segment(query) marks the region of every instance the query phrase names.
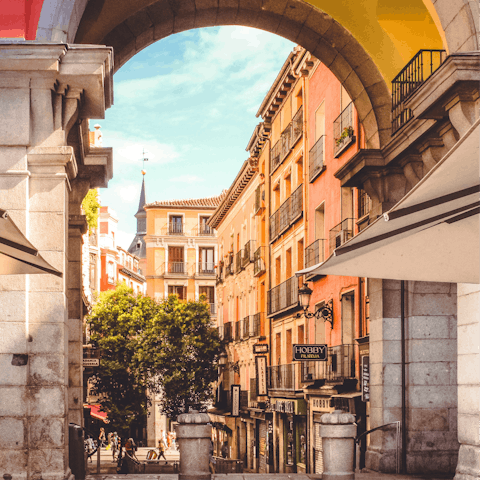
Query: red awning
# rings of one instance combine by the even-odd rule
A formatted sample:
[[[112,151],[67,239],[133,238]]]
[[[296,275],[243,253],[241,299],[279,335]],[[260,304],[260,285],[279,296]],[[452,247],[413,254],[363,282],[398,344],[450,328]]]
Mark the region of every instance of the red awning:
[[[90,408],[90,416],[95,419],[103,421],[105,423],[109,423],[109,421],[107,417],[107,413],[100,411],[101,406],[99,405],[84,405],[85,408]]]

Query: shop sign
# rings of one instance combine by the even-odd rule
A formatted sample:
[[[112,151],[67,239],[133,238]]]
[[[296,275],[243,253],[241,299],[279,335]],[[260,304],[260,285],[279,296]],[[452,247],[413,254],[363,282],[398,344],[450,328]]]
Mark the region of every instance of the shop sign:
[[[293,361],[327,361],[327,344],[293,344]]]
[[[277,412],[281,413],[285,413],[294,414],[295,412],[295,408],[294,401],[282,400],[277,400],[275,404],[274,410]]]
[[[329,412],[333,410],[331,406],[331,398],[329,397],[327,398],[323,397],[311,397],[311,404],[312,410],[318,411]]]
[[[257,356],[255,359],[256,364],[257,378],[257,396],[266,396],[268,392],[267,391],[267,360],[266,356]]]
[[[83,358],[83,367],[98,367],[99,365],[99,359],[97,358]]]
[[[369,382],[370,378],[369,367],[369,356],[361,356],[361,382],[362,402],[370,402],[370,393]]]
[[[232,385],[231,388],[231,416],[238,417],[240,414],[240,389],[241,389],[240,385]]]
[[[268,353],[268,344],[264,343],[265,344],[257,344],[253,345],[253,353],[256,354],[261,354]]]

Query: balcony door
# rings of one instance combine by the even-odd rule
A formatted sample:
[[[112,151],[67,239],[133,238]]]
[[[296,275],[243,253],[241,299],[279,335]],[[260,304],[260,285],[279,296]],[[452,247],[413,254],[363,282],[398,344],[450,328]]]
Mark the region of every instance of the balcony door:
[[[213,286],[199,286],[199,294],[200,296],[204,295],[206,297],[206,301],[210,304],[214,304],[215,302],[215,287]]]
[[[168,286],[168,295],[173,295],[171,294],[177,295],[180,300],[186,300],[186,290],[187,290],[185,286],[181,286],[172,285]]]
[[[214,248],[209,247],[207,248],[202,247],[199,250],[200,263],[199,268],[200,273],[214,273]]]
[[[171,245],[168,249],[168,273],[185,273],[184,268],[184,247],[171,247]]]
[[[182,216],[172,215],[170,217],[169,232],[172,234],[182,234],[183,232],[183,218]]]

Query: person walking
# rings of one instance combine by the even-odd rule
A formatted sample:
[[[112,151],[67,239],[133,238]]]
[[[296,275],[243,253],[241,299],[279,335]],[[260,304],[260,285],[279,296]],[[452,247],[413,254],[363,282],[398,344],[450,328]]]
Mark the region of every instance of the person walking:
[[[115,462],[118,446],[119,439],[117,433],[118,432],[114,432],[111,438],[111,444],[110,442],[112,452],[113,462]]]
[[[99,438],[98,436],[99,447],[104,447],[105,445],[106,439],[105,430],[102,426],[100,429]]]
[[[162,456],[166,462],[167,460],[165,456],[165,443],[163,439],[163,437],[161,437],[158,442],[158,449],[159,453],[158,457],[159,461]]]

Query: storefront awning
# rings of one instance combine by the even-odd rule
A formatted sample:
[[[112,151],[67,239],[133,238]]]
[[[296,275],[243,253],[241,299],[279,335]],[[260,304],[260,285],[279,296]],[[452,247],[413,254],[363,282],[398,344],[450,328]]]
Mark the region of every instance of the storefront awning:
[[[105,423],[109,423],[106,412],[100,411],[101,406],[99,405],[84,405],[84,408],[90,408],[90,416],[95,419],[103,421]]]
[[[403,280],[434,281],[460,283],[480,283],[480,264],[479,219],[480,210],[479,159],[480,119],[472,127],[434,168],[399,202],[389,211],[349,241],[339,248],[324,262],[297,272],[297,276],[309,273],[324,275],[340,275]]]
[[[62,273],[55,269],[42,258],[35,247],[29,242],[10,218],[5,210],[0,209],[0,275],[23,274],[42,274],[49,273],[57,276],[62,277]]]

